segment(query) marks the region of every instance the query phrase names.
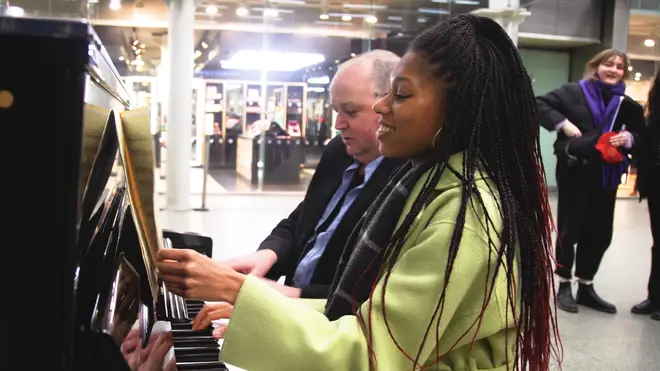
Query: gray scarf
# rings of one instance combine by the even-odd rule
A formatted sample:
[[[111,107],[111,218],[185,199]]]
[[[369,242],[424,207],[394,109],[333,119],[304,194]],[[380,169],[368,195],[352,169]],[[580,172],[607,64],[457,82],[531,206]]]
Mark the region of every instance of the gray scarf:
[[[354,229],[345,247],[338,265],[325,309],[325,315],[331,320],[336,320],[342,316],[354,314],[361,304],[368,300],[373,285],[379,279],[378,275],[388,251],[386,250],[411,191],[420,178],[430,169],[437,164],[437,159],[431,158],[414,165],[410,161],[397,170],[390,179],[387,185],[379,195]]]

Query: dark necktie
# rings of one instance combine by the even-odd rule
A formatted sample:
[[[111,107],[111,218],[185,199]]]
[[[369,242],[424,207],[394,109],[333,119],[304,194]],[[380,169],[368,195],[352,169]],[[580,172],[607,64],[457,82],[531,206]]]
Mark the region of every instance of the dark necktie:
[[[300,259],[302,259],[307,252],[312,249],[314,245],[318,235],[326,231],[331,224],[339,213],[342,207],[346,197],[349,192],[360,185],[364,182],[364,173],[362,165],[356,170],[349,186],[323,223],[315,230],[315,232],[305,246],[304,252]]]

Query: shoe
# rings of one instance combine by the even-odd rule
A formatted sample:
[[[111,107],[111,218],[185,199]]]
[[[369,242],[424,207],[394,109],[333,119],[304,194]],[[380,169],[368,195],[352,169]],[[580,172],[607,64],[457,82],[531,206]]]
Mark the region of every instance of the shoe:
[[[607,302],[598,296],[594,289],[593,284],[586,285],[584,284],[579,284],[577,299],[577,304],[585,306],[601,312],[608,313],[612,314],[617,312],[616,307],[612,304]]]
[[[559,288],[557,294],[557,304],[560,309],[570,313],[578,313],[578,307],[572,293],[571,282],[564,282],[559,284]]]
[[[651,314],[650,318],[653,320],[660,321],[660,310],[658,310]]]
[[[635,314],[646,315],[650,314],[659,310],[660,310],[660,306],[655,303],[653,303],[649,300],[644,300],[644,301],[632,307],[631,312]]]

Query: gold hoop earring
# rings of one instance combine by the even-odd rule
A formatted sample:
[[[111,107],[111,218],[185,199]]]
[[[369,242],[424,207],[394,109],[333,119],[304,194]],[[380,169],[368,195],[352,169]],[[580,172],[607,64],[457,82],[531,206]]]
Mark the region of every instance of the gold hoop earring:
[[[438,136],[441,132],[444,127],[443,125],[436,133],[433,138],[432,146],[434,150],[437,150],[436,145],[437,138]]]

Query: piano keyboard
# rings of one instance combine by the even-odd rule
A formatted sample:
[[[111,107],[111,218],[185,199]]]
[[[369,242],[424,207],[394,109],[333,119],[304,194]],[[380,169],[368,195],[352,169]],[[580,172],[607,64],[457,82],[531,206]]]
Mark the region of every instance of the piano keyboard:
[[[173,344],[173,349],[176,366],[176,371],[228,371],[227,367],[223,363],[219,361],[220,351],[220,346],[217,340],[213,339],[212,334],[213,328],[210,326],[206,329],[202,331],[192,331],[192,321],[204,305],[204,301],[190,300],[185,300],[183,309],[187,314],[187,318],[179,316],[170,317],[170,316],[160,318],[161,321],[168,322],[171,329]],[[182,299],[179,297],[169,295],[174,299],[170,303],[180,303]],[[177,313],[170,307],[165,312]],[[167,292],[163,295],[168,296]]]

